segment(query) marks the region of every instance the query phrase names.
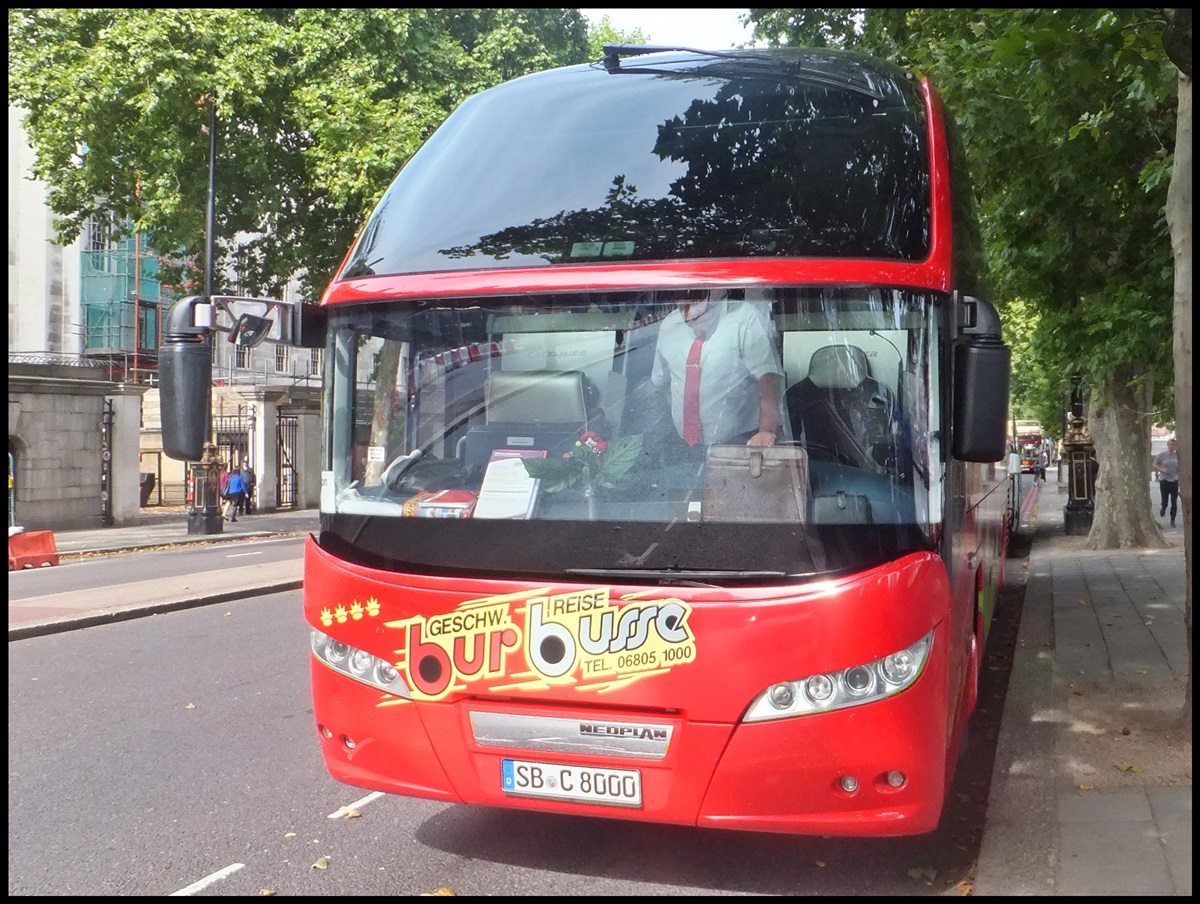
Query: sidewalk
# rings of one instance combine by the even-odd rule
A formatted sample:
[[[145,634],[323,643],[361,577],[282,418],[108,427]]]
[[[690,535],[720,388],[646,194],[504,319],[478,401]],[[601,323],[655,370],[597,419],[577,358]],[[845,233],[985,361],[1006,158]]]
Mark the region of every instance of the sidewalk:
[[[1182,708],[1188,663],[1184,616],[1186,596],[1182,528],[1163,527],[1170,549],[1087,551],[1084,536],[1066,536],[1063,527],[1064,497],[1052,483],[1042,484],[1020,628],[1006,697],[973,895],[1190,895],[1192,826],[1191,745],[1172,732],[1172,719]],[[1007,567],[1023,567],[1015,558]]]
[[[315,533],[319,530],[319,515],[317,509],[297,510],[287,509],[239,517],[237,522],[223,521],[221,534],[187,534],[188,508],[183,506],[142,507],[137,525],[54,532],[56,546],[61,557],[92,553],[107,553],[182,544],[225,542],[280,534]]]

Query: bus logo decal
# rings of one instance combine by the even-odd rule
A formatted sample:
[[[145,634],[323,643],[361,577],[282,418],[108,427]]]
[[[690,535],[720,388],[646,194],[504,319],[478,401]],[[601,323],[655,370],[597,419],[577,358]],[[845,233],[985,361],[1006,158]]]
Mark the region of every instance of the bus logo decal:
[[[664,674],[676,666],[694,661],[697,647],[689,623],[691,607],[679,599],[614,601],[607,586],[561,594],[547,594],[545,589],[468,601],[449,613],[433,616],[419,615],[385,624],[403,631],[400,667],[415,698],[438,700],[455,690],[484,689],[501,692],[570,685],[581,691],[607,692],[653,674]]]

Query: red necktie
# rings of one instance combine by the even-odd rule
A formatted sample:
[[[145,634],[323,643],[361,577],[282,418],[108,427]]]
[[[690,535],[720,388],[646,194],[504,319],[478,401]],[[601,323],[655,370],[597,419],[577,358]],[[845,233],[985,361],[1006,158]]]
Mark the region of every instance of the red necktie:
[[[701,439],[700,412],[700,364],[701,348],[704,341],[703,337],[696,337],[690,350],[687,361],[683,405],[683,439],[689,446],[693,446]]]

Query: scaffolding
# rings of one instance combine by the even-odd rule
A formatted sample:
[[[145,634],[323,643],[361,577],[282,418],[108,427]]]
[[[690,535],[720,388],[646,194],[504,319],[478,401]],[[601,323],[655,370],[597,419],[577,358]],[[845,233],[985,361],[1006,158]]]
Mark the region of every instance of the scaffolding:
[[[158,350],[161,344],[163,319],[178,294],[159,279],[161,258],[146,249],[144,239],[136,234],[114,242],[111,228],[93,223],[89,225],[87,243],[82,253],[81,298],[85,328],[84,355],[106,365],[110,381],[126,383],[154,383],[158,368]]]

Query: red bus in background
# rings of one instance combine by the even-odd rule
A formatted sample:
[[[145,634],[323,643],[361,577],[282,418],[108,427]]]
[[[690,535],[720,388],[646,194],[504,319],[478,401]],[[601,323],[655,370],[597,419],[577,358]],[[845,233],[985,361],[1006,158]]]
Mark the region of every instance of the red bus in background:
[[[704,52],[614,45],[599,62],[524,76],[470,98],[397,175],[321,300],[283,317],[281,339],[327,348],[321,528],[305,547],[304,616],[312,629],[311,672],[316,737],[332,776],[353,786],[454,803],[770,832],[888,836],[936,828],[975,697],[1000,575],[1011,498],[1005,464],[1009,361],[994,308],[980,297],[984,274],[964,162],[951,117],[930,82],[868,57],[815,49]],[[779,381],[778,411],[758,408],[773,442],[705,438],[685,455],[658,363],[678,309],[698,303],[739,325],[739,339]],[[176,457],[200,457],[207,345],[233,300],[198,297],[176,306],[162,360],[165,446]],[[701,359],[701,389],[743,379],[736,355]],[[251,344],[260,332],[243,315],[232,339]]]
[[[1020,454],[1022,472],[1034,474],[1044,479],[1046,471],[1052,459],[1053,446],[1039,423],[1017,421],[1016,426],[1016,444]]]

